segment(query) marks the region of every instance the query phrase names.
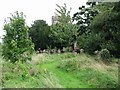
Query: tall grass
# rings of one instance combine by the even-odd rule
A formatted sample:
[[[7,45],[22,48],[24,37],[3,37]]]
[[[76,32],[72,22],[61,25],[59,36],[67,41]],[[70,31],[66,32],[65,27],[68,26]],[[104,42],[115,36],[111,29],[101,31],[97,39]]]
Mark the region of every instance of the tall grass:
[[[61,87],[57,81],[57,80],[54,75],[55,74],[49,73],[46,74],[43,70],[42,72],[41,68],[40,71],[38,68],[38,72],[33,76],[32,77],[29,73],[29,69],[30,70],[32,66],[30,64],[24,63],[24,64],[20,62],[17,64],[13,64],[9,62],[5,62],[4,64],[3,71],[3,80],[4,84],[3,82],[3,87],[10,88],[43,88],[47,87],[45,88]]]
[[[0,90],[2,87],[2,55],[1,57],[2,53],[2,49],[1,51],[2,48],[2,45],[0,43]]]
[[[36,75],[31,76],[29,73],[29,71],[33,66],[32,64],[26,63],[22,63],[20,62],[15,64],[8,62],[4,61],[3,64],[3,87],[10,88],[113,88],[117,86],[118,82],[117,83],[118,77],[117,79],[118,67],[117,69],[118,64],[114,63],[113,63],[109,65],[105,65],[104,63],[96,61],[94,57],[84,54],[78,55],[70,53],[66,53],[68,54],[37,54],[39,55],[34,54],[32,58],[34,62],[35,61],[39,62],[35,64],[34,63],[34,67],[37,69],[37,73],[34,74]]]

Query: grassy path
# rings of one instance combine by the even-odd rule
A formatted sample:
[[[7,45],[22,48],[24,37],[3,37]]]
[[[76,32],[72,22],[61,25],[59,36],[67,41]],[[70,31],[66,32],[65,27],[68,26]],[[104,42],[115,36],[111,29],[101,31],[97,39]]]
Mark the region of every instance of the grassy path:
[[[80,81],[80,80],[73,76],[72,73],[67,72],[63,70],[61,70],[57,68],[56,68],[58,64],[58,62],[54,62],[56,61],[53,62],[44,64],[43,67],[47,69],[51,72],[55,74],[55,75],[59,81],[59,82],[63,87],[68,88],[91,88],[87,85],[86,85]]]
[[[30,76],[28,71],[30,70],[32,66],[28,63],[21,63],[15,64],[8,62],[4,62],[3,74],[4,78],[3,77],[4,84],[3,82],[3,87],[10,88],[97,88],[101,87],[103,88],[110,87],[108,88],[116,87],[117,83],[117,80],[109,74],[107,74],[111,72],[112,75],[114,75],[114,73],[117,73],[117,66],[113,66],[111,65],[104,67],[105,65],[104,65],[99,62],[97,62],[92,58],[85,55],[74,56],[73,54],[56,54],[54,55],[42,54],[40,55],[34,55],[33,59],[40,61],[35,66],[38,71],[39,72],[32,76]],[[79,60],[80,65],[80,70],[70,70],[74,68],[73,66],[78,64],[78,61],[77,64],[73,62],[72,61],[77,60],[75,59]],[[96,71],[96,67],[93,67],[93,64],[99,66],[100,66],[105,68],[100,68],[97,70]],[[69,61],[70,59],[72,63],[67,62],[65,61]],[[20,67],[16,69],[16,65]],[[68,69],[69,67],[69,71],[65,71]],[[61,66],[61,67],[58,68],[58,66]],[[106,70],[110,70],[111,71],[106,71]],[[107,73],[103,73],[103,71],[105,72]],[[116,74],[115,75],[117,78]],[[61,62],[61,65],[60,64]],[[28,67],[25,67],[26,66]]]

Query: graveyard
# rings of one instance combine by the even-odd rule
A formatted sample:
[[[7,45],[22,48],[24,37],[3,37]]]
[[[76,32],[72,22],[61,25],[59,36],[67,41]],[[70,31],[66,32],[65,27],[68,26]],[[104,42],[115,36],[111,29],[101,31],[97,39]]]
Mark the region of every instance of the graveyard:
[[[2,84],[4,88],[114,88],[117,86],[118,74],[118,64],[115,62],[108,65],[107,65],[102,62],[98,60],[100,59],[96,56],[91,56],[84,53],[79,54],[75,53],[67,52],[63,52],[65,53],[56,53],[52,54],[44,53],[40,53],[38,54],[34,53],[32,57],[32,61],[31,62],[27,62],[22,64],[21,62],[16,62],[18,63],[13,64],[9,62],[3,62],[2,75]]]
[[[44,4],[40,3],[41,2],[29,0],[32,4],[29,6],[30,12],[24,12],[29,14],[25,15],[24,13],[19,11],[11,12],[10,15],[6,14],[2,16],[9,16],[5,18],[4,23],[0,32],[0,81],[0,89],[3,88],[3,90],[7,88],[21,88],[19,89],[28,88],[44,88],[60,88],[64,89],[69,88],[82,88],[80,89],[87,88],[119,88],[119,72],[120,50],[120,2],[103,2],[107,0],[103,0],[100,2],[86,2],[83,6],[82,4],[77,6],[78,10],[71,13],[72,8],[67,6],[66,2],[62,6],[57,4],[54,0],[46,1],[50,3],[52,2],[51,6],[46,6],[47,3],[44,2]],[[10,0],[9,5],[18,7],[20,2],[22,7],[28,5],[28,1],[24,4],[21,0],[18,4],[18,1],[14,6],[11,0]],[[45,18],[53,21],[49,25]],[[54,4],[56,10],[53,15],[53,8],[51,8]],[[36,5],[32,3],[40,4],[42,5]],[[30,10],[32,9],[35,7],[37,8],[34,10]],[[28,26],[28,21],[31,21]],[[74,2],[70,0],[67,2]],[[7,10],[0,10],[5,12]],[[36,9],[38,11],[33,13]],[[49,12],[51,9],[51,13]],[[36,13],[36,15],[32,14]],[[38,13],[39,15],[37,19]],[[42,17],[40,18],[40,14]],[[34,5],[33,7],[30,6]],[[1,20],[1,14],[0,19]]]

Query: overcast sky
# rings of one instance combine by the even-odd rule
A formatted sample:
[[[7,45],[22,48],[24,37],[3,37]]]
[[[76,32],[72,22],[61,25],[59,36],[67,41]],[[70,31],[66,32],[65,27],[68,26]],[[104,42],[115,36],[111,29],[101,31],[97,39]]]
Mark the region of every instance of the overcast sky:
[[[26,16],[26,22],[29,27],[31,25],[33,21],[41,19],[46,21],[50,26],[51,24],[51,17],[54,16],[55,8],[57,8],[56,4],[60,5],[60,6],[64,5],[65,2],[69,10],[70,6],[72,8],[71,13],[71,17],[75,12],[80,11],[77,9],[81,6],[86,4],[87,0],[1,0],[0,3],[0,13],[1,11],[0,16],[0,37],[5,33],[3,31],[4,19],[10,16],[10,13],[12,13],[16,11],[23,12]],[[0,43],[2,41],[0,38]]]

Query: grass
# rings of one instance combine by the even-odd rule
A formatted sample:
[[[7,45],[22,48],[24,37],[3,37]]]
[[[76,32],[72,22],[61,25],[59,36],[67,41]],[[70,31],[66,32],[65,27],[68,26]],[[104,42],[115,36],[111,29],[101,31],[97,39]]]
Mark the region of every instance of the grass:
[[[26,63],[22,64],[20,61],[18,64],[14,64],[5,61],[3,64],[3,87],[8,88],[114,88],[117,86],[118,82],[118,64],[116,63],[115,62],[108,65],[104,64],[103,62],[99,61],[96,60],[96,57],[87,55],[85,54],[76,55],[71,53],[68,53],[64,54],[52,54],[54,55],[48,54],[39,54],[37,55],[35,54],[34,53],[32,58],[34,62],[38,62],[34,65],[38,72],[33,76],[31,76],[29,75],[29,71],[32,67],[32,65]]]
[[[87,87],[85,88],[90,87],[86,85],[82,83],[82,82],[72,75],[72,73],[69,73],[63,70],[60,70],[56,68],[56,67],[58,63],[55,62],[50,64],[45,64],[44,67],[50,69],[48,70],[53,72],[51,73],[54,73],[59,80],[59,82],[63,87],[70,88],[84,88]]]
[[[1,53],[2,55],[1,50],[2,45],[0,45],[0,90],[2,87],[2,80],[1,82],[2,76],[2,60]]]
[[[118,77],[117,73],[118,69],[116,64],[116,67],[111,65],[109,66],[106,65],[101,62],[102,63],[95,61],[93,57],[87,56],[84,54],[83,55],[79,55],[71,58],[66,58],[61,60],[63,61],[56,62],[57,60],[57,59],[50,64],[48,63],[49,64],[44,64],[45,68],[51,69],[49,70],[51,71],[57,75],[57,79],[58,77],[60,81],[60,84],[64,86],[64,87],[71,88],[95,88],[99,87],[103,88],[108,87],[116,87],[117,80],[118,78],[116,77]],[[78,60],[77,61],[79,60],[80,64],[79,70],[74,69],[76,65],[74,66],[72,66],[73,64],[73,62],[72,63],[72,64],[68,63],[66,65],[68,66],[66,66],[63,64],[67,61],[72,61],[73,59],[73,61]],[[59,69],[60,68],[56,68],[58,65],[63,67]],[[112,74],[111,71],[108,71],[108,69],[111,69],[112,70]],[[97,66],[95,65],[99,65],[100,66],[96,69]],[[55,54],[54,57],[56,57]],[[102,67],[102,71],[101,69]],[[60,63],[61,62],[63,63]],[[77,63],[78,65],[78,62]]]

